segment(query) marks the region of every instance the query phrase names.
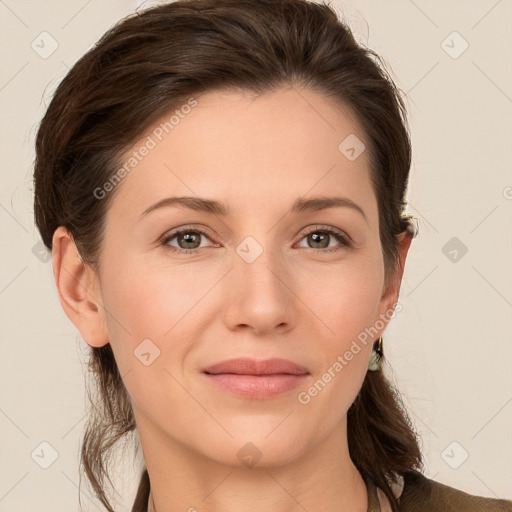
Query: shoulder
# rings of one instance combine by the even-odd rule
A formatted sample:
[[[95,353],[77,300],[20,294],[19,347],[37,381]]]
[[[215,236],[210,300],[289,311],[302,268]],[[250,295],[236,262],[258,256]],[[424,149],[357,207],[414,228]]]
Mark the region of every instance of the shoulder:
[[[400,507],[400,512],[477,512],[512,512],[512,501],[503,499],[486,498],[486,497],[472,495],[441,483],[430,479],[418,472],[409,472],[404,475],[403,485],[403,489],[399,499]]]

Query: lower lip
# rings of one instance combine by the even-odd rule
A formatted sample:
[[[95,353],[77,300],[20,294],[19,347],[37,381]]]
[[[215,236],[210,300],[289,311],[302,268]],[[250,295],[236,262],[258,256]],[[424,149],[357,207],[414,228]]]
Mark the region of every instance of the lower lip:
[[[270,398],[291,390],[297,387],[303,383],[308,374],[295,375],[289,374],[256,375],[222,374],[205,374],[211,382],[223,389],[240,396],[255,398]]]

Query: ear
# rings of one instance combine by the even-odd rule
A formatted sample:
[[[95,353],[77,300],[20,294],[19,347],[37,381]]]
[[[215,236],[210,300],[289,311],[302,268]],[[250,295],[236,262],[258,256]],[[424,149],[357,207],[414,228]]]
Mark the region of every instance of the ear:
[[[381,303],[384,307],[383,311],[387,311],[394,310],[396,304],[398,300],[405,264],[405,262],[413,237],[410,230],[407,229],[398,235],[399,244],[399,250],[397,266],[394,275],[391,279],[381,298]]]
[[[102,300],[98,277],[95,271],[82,261],[72,236],[64,227],[59,226],[53,236],[52,247],[53,269],[54,276],[61,304],[66,314],[80,332],[87,343],[93,347],[100,347],[108,344],[108,337],[104,322]]]

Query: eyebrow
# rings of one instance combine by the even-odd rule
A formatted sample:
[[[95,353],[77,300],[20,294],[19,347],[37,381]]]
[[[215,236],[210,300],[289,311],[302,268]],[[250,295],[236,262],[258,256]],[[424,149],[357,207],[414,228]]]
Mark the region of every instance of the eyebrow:
[[[187,196],[171,197],[165,198],[149,206],[141,215],[142,218],[153,211],[164,207],[183,206],[190,209],[220,216],[226,216],[230,215],[230,210],[225,204],[218,201],[204,198]],[[368,224],[368,219],[363,209],[349,198],[341,197],[316,197],[308,199],[299,198],[294,202],[289,213],[299,214],[309,211],[318,211],[332,208],[347,207],[359,212]]]

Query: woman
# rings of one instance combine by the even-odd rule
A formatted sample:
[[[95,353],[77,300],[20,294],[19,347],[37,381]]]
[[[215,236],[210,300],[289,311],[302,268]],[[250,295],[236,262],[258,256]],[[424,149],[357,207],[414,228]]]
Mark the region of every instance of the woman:
[[[329,7],[300,0],[188,0],[153,8],[122,21],[74,66],[58,88],[39,129],[36,142],[35,219],[46,247],[52,249],[55,280],[63,309],[91,347],[91,365],[101,398],[92,410],[82,447],[82,467],[106,510],[114,511],[105,491],[106,457],[111,447],[128,433],[138,434],[145,463],[132,511],[160,512],[175,510],[313,511],[512,510],[512,501],[473,496],[425,478],[418,440],[396,391],[383,374],[383,331],[399,307],[398,298],[405,261],[415,230],[404,210],[411,155],[404,105],[396,88],[373,52],[358,45],[349,30]]]

